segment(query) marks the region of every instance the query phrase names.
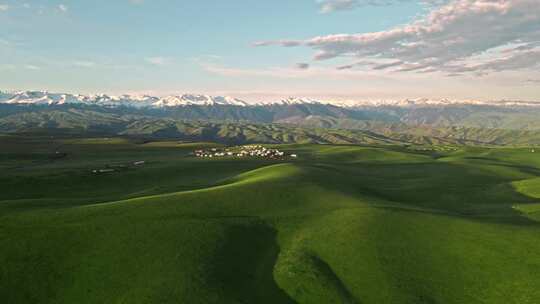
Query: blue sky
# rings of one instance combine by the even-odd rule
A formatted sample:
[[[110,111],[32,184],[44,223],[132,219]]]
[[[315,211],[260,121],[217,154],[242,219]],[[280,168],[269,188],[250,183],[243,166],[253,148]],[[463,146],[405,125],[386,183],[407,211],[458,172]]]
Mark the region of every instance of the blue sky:
[[[441,32],[429,37],[409,32],[419,24],[429,29],[446,15],[444,8],[459,2],[474,5],[472,0],[449,0],[438,4],[407,0],[373,0],[369,1],[341,0],[250,1],[246,0],[216,1],[105,0],[87,1],[28,1],[0,0],[0,90],[34,89],[78,93],[147,93],[161,95],[185,92],[232,95],[245,98],[266,99],[295,95],[321,98],[352,99],[358,98],[391,99],[414,97],[434,97],[496,99],[540,99],[536,54],[537,48],[540,31],[529,24],[516,24],[516,18],[498,21],[508,33],[502,38],[477,38],[489,35],[487,23],[479,23],[478,36],[470,36],[463,29],[470,20],[503,16],[500,6],[489,7],[488,17],[483,6],[474,16],[455,13],[464,25],[444,23]],[[519,15],[534,8],[525,0],[480,0],[491,4],[504,5],[511,1],[509,8]],[[443,41],[456,41],[456,50],[471,50],[453,57],[452,43],[445,49],[434,48]],[[418,56],[431,51],[436,52],[436,56]],[[522,45],[526,51],[511,51]],[[412,49],[413,45],[426,45],[421,49]],[[402,30],[393,40],[395,29]],[[533,59],[523,64],[524,57]],[[510,56],[511,62],[501,62]]]

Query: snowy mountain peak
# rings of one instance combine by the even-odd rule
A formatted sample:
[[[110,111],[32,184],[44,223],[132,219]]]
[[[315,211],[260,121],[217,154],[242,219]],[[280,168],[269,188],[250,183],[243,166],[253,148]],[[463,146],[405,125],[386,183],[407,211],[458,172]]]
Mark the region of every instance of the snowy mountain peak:
[[[230,97],[220,96],[199,95],[187,94],[182,95],[176,95],[164,97],[157,100],[153,105],[157,107],[173,107],[193,105],[205,106],[220,105],[247,106],[248,104],[242,100]]]
[[[386,106],[401,107],[437,107],[466,105],[471,106],[491,106],[514,107],[540,107],[540,102],[520,101],[511,101],[507,100],[493,101],[469,100],[455,100],[444,98],[440,99],[419,98],[415,99],[391,100],[352,101],[339,103],[341,106],[348,107],[382,107]]]
[[[278,104],[287,105],[306,104],[319,104],[323,103],[321,101],[309,98],[304,98],[292,97],[288,97],[290,98],[283,99],[276,103]]]
[[[246,106],[249,104],[244,101],[236,98],[224,96],[195,95],[189,94],[168,96],[163,98],[144,95],[135,96],[131,95],[110,96],[105,94],[89,95],[79,95],[50,93],[46,91],[29,91],[9,93],[0,91],[0,103],[11,104],[55,105],[74,104],[94,105],[112,107],[123,106],[141,108],[150,108],[173,107],[195,105],[206,106],[219,105]]]
[[[146,95],[128,95],[110,96],[105,94],[89,95],[78,95],[58,93],[51,93],[47,91],[28,91],[10,92],[0,91],[0,104],[54,105],[78,104],[111,107],[158,108],[164,108],[190,106],[233,106],[278,105],[289,106],[306,104],[315,105],[331,105],[348,108],[379,107],[435,107],[465,105],[515,107],[540,107],[540,102],[514,101],[509,100],[493,101],[465,100],[435,99],[424,98],[396,100],[365,100],[335,101],[325,101],[308,98],[291,97],[268,103],[249,103],[243,100],[226,96],[217,96],[190,94],[174,95],[163,97],[158,97]]]

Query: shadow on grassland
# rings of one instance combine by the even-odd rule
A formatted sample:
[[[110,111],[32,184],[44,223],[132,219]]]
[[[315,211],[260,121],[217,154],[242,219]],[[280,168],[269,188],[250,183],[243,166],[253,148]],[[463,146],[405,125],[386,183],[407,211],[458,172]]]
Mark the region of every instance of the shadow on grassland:
[[[427,210],[435,210],[458,216],[508,224],[538,224],[529,220],[512,207],[517,203],[522,204],[538,203],[538,199],[532,198],[516,191],[511,184],[517,178],[504,175],[504,170],[500,173],[487,171],[480,166],[434,162],[423,163],[395,163],[391,164],[377,163],[360,164],[356,163],[346,164],[330,163],[310,165],[310,180],[322,187],[338,191],[353,197],[371,197],[406,207],[421,208]],[[494,165],[506,170],[510,169],[521,174],[536,174],[524,166],[511,166],[503,163]]]
[[[279,248],[276,241],[276,231],[262,223],[256,223],[240,224],[234,225],[228,228],[226,239],[214,261],[213,286],[221,286],[222,292],[228,299],[224,302],[241,303],[295,303],[285,292],[278,287],[274,280],[273,269],[279,253]]]

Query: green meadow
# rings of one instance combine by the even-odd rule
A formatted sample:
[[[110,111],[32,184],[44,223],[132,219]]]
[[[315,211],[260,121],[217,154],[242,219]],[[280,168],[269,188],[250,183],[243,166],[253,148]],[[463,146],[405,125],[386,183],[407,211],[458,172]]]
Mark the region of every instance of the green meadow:
[[[0,297],[2,303],[359,303],[540,303],[540,152],[527,148],[492,148],[453,146],[435,146],[273,145],[280,150],[299,155],[296,159],[272,160],[249,158],[198,159],[192,156],[191,151],[213,147],[219,144],[169,141],[147,141],[127,137],[91,138],[5,135],[0,137]]]

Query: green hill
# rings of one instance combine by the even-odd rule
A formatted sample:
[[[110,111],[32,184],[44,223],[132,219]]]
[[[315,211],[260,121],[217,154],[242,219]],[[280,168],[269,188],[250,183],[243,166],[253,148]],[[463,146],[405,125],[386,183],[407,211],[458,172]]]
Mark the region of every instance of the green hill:
[[[539,200],[540,156],[530,148],[480,148],[444,145],[427,147],[327,145],[281,145],[277,147],[288,154],[295,153],[299,158],[280,161],[244,158],[197,159],[190,154],[195,149],[213,147],[219,144],[170,141],[149,141],[122,137],[94,138],[4,135],[0,137],[0,297],[7,303],[535,303],[540,301],[538,286],[540,279],[540,226],[537,215]],[[91,171],[110,167],[114,172],[96,174]],[[135,161],[145,161],[144,165],[134,166]]]

